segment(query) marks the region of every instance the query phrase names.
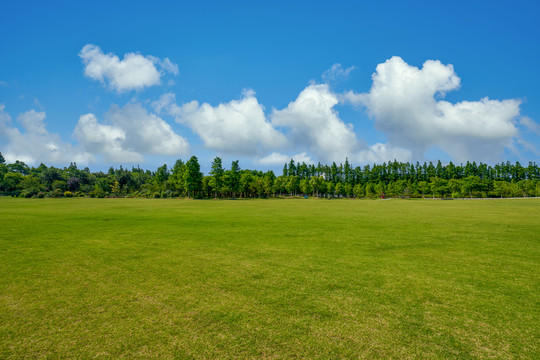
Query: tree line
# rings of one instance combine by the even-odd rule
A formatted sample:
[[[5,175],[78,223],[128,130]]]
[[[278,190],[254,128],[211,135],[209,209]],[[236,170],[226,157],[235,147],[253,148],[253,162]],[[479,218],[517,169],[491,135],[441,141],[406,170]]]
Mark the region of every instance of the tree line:
[[[526,167],[518,163],[505,162],[492,166],[484,163],[468,162],[464,165],[433,163],[407,163],[395,161],[387,163],[353,167],[346,158],[345,163],[327,165],[298,163],[293,160],[285,164],[281,175],[277,176],[271,171],[241,169],[238,160],[231,163],[230,168],[225,168],[220,157],[214,158],[209,175],[202,174],[197,157],[193,156],[185,162],[179,158],[170,170],[165,164],[154,171],[144,170],[139,167],[128,169],[111,167],[107,172],[91,172],[88,167],[79,170],[75,162],[64,168],[48,167],[43,164],[33,168],[21,161],[8,164],[0,152],[0,195],[27,197],[138,197],[161,198],[178,197],[201,198],[261,198],[291,196],[308,196],[332,198],[365,198],[388,197],[413,198],[424,197],[451,198],[474,197],[523,197],[540,196],[540,168],[532,161]]]

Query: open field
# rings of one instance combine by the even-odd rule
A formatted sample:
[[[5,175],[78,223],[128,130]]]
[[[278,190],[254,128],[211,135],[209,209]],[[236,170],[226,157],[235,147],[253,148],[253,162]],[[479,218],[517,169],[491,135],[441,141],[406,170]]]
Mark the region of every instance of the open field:
[[[123,199],[20,199],[0,198],[0,358],[222,358],[540,358],[540,278],[540,200],[463,201],[397,200],[384,201],[316,200],[211,201]]]

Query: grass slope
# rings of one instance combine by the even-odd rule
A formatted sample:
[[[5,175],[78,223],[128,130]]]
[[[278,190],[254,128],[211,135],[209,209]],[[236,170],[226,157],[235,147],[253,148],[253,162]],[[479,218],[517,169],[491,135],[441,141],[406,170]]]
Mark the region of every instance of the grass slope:
[[[540,200],[464,201],[381,201],[313,200],[215,201],[112,199],[65,199],[29,200],[0,198],[0,358],[246,358],[539,358],[539,304]]]

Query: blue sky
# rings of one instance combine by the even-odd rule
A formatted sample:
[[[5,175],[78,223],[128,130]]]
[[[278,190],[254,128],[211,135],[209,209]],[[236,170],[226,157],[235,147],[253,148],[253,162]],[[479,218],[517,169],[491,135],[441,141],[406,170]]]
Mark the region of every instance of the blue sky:
[[[64,167],[72,161],[97,171],[120,165],[153,169],[162,164],[196,155],[206,173],[214,156],[221,156],[227,165],[238,158],[242,167],[281,170],[284,159],[324,163],[350,161],[355,165],[392,160],[461,162],[536,161],[540,158],[540,27],[537,21],[540,7],[536,1],[484,1],[424,2],[383,1],[283,2],[241,1],[151,2],[126,1],[58,2],[3,2],[0,18],[0,151],[9,162],[19,159],[37,167],[41,163]]]

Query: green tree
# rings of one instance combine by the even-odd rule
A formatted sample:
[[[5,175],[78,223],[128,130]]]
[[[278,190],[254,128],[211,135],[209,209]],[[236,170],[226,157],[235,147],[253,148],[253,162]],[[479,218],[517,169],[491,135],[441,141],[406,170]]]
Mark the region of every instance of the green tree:
[[[386,191],[386,187],[384,182],[380,181],[375,185],[375,194],[376,192],[377,196],[381,196],[385,195]]]
[[[233,197],[234,198],[240,187],[240,170],[239,161],[237,160],[232,162],[230,172],[229,170],[228,176],[228,180],[227,185],[232,193]]]
[[[330,197],[334,197],[335,193],[335,189],[336,187],[334,183],[330,181],[331,182],[326,182],[327,192],[327,193]]]
[[[7,166],[9,170],[9,171],[22,174],[23,175],[28,175],[30,172],[30,168],[24,162],[17,160],[16,159],[15,163],[9,164]]]
[[[346,159],[343,168],[344,181],[349,184],[352,180],[352,170],[347,157]]]
[[[224,170],[222,164],[222,160],[220,157],[216,157],[213,161],[211,167],[210,175],[212,176],[211,180],[209,184],[214,191],[214,197],[217,198],[217,194],[221,192],[224,184]]]
[[[111,188],[108,179],[105,177],[101,177],[97,179],[95,183],[95,190],[99,192],[99,193],[108,194]]]
[[[338,197],[345,195],[345,188],[343,184],[344,183],[338,182],[335,187],[335,192]]]
[[[212,182],[212,177],[210,176],[203,176],[202,181],[202,191],[203,197],[207,198],[211,197],[211,193],[213,190],[213,189],[210,183]]]
[[[356,184],[353,188],[353,194],[358,198],[364,197],[365,193],[365,189],[363,185],[362,187],[362,184]]]
[[[389,197],[396,197],[400,195],[399,191],[396,187],[396,181],[389,181],[387,185],[386,195]]]
[[[434,198],[436,194],[437,195],[438,195],[442,198],[447,192],[448,194],[448,181],[439,177],[431,177],[430,180],[430,184],[429,184]]]
[[[529,196],[530,194],[534,192],[535,186],[534,182],[531,180],[522,180],[517,183],[518,187],[521,191],[522,192],[522,196],[525,197]]]
[[[169,181],[174,189],[180,193],[183,194],[185,190],[185,186],[184,175],[186,169],[186,165],[184,163],[181,159],[178,159],[175,163],[175,164],[171,170],[171,174],[169,178]]]
[[[119,182],[118,181],[114,181],[114,182],[111,186],[110,184],[111,190],[111,192],[114,196],[115,197],[119,195],[121,191],[121,186]]]
[[[198,160],[196,156],[192,156],[186,163],[184,175],[184,186],[188,196],[194,198],[198,192],[202,190],[202,174],[200,171],[200,166]]]
[[[164,190],[167,179],[168,180],[169,176],[169,172],[166,164],[164,164],[156,170],[156,172],[154,176],[154,180],[157,186],[160,190]]]
[[[430,191],[430,187],[428,182],[426,181],[419,181],[418,184],[418,190],[423,198],[424,198],[426,194]]]
[[[319,197],[319,192],[321,188],[324,181],[322,177],[320,176],[313,176],[309,181],[314,193],[315,193],[315,196]]]
[[[308,195],[312,194],[313,190],[313,188],[311,184],[309,179],[305,178],[307,179],[302,179],[300,182],[300,188],[302,193],[306,195]]]
[[[289,165],[288,172],[288,176],[293,176],[297,175],[297,170],[294,159],[291,159]]]
[[[4,165],[5,163],[5,159],[0,151],[0,165]]]
[[[67,189],[67,182],[62,180],[54,180],[52,184],[52,189],[55,190],[61,190],[62,193],[66,191]]]
[[[256,180],[252,182],[253,187],[252,187],[257,196],[257,197],[261,198],[265,192],[265,186],[264,179],[259,176],[258,176],[254,179]]]
[[[372,181],[368,181],[365,186],[365,196],[370,197],[374,197],[376,196],[375,185]]]
[[[285,188],[285,183],[284,179],[286,179],[287,178],[283,176],[279,176],[274,180],[274,184],[273,185],[272,190],[274,194],[277,193],[281,196]]]
[[[512,192],[510,185],[507,181],[495,181],[494,184],[494,192],[496,195],[501,197],[501,198],[510,196]]]
[[[275,174],[271,170],[264,174],[264,192],[268,197],[271,193],[274,198],[275,192],[274,187],[274,183],[276,178]]]
[[[0,164],[0,191],[5,191],[4,184],[4,176],[8,173],[8,169],[7,168],[4,164]]]
[[[52,167],[44,169],[40,174],[40,177],[46,189],[51,190],[52,188],[52,183],[56,180],[62,180],[62,175],[59,169]]]
[[[245,171],[244,173],[243,171],[240,177],[240,186],[241,198],[243,192],[244,196],[244,197],[248,197],[248,191],[249,193],[251,186],[252,188],[252,183],[254,180],[252,175],[249,171]]]
[[[286,188],[287,190],[290,194],[290,196],[292,196],[296,195],[300,188],[300,184],[299,177],[294,175],[292,176],[288,176],[286,184]]]
[[[452,197],[460,197],[461,195],[460,191],[462,186],[462,182],[460,180],[453,178],[451,178],[448,182],[448,187],[452,194]]]
[[[471,199],[473,197],[473,193],[477,191],[480,191],[482,183],[479,177],[474,175],[470,175],[463,179],[462,184],[462,193],[467,194],[469,194]]]
[[[19,173],[13,172],[9,172],[4,175],[4,182],[3,180],[5,191],[12,192],[20,189],[20,184],[23,179],[23,175]]]
[[[24,191],[20,194],[26,197],[31,197],[38,194],[42,189],[42,186],[40,180],[36,176],[32,175],[27,175],[26,177],[25,175],[21,181],[20,180],[19,187]]]
[[[405,180],[397,180],[395,183],[395,189],[397,193],[398,196],[401,197],[408,196],[409,191],[407,181]]]

